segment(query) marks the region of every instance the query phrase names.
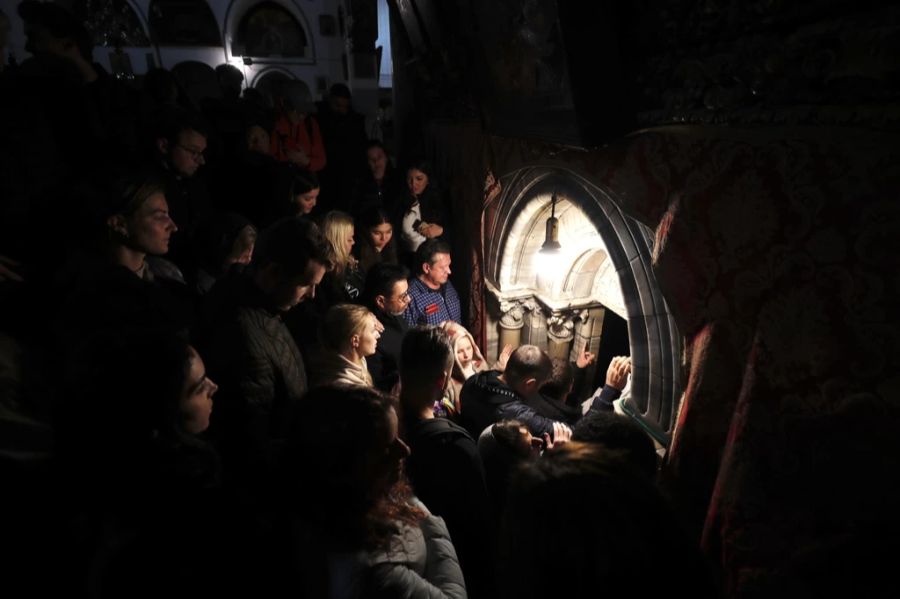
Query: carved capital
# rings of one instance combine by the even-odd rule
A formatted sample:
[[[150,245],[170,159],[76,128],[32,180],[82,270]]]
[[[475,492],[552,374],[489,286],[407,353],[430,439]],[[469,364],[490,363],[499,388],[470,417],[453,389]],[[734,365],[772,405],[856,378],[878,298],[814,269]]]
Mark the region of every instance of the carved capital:
[[[510,301],[504,300],[500,300],[500,309],[501,313],[500,322],[500,326],[505,329],[511,330],[520,329],[524,326],[524,309],[523,302],[516,300]]]
[[[553,313],[547,320],[547,329],[550,340],[557,343],[567,343],[572,341],[574,337],[574,321],[580,314],[576,312],[570,312],[566,313]]]

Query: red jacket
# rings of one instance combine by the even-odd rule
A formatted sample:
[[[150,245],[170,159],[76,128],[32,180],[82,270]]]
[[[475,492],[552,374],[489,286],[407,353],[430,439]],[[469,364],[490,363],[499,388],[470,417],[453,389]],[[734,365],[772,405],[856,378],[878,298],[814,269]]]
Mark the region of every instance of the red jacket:
[[[307,170],[314,172],[321,171],[326,165],[326,155],[319,127],[316,119],[308,115],[303,118],[299,123],[294,124],[285,116],[281,116],[277,122],[271,136],[272,155],[279,161],[288,161],[287,154],[290,150],[301,149],[306,153],[310,161]]]

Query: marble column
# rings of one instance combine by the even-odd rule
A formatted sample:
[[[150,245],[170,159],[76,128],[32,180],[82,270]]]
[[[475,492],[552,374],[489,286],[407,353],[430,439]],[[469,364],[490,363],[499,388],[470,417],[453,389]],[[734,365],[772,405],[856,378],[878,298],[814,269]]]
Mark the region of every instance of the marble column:
[[[574,321],[578,314],[571,312],[562,312],[558,313],[553,313],[547,320],[548,334],[548,353],[551,358],[559,358],[565,360],[569,360],[573,341],[575,333]]]
[[[498,352],[507,345],[511,345],[515,349],[521,345],[521,333],[524,322],[524,309],[521,301],[508,301],[500,299],[500,305],[501,315],[499,323],[500,333],[498,347]]]

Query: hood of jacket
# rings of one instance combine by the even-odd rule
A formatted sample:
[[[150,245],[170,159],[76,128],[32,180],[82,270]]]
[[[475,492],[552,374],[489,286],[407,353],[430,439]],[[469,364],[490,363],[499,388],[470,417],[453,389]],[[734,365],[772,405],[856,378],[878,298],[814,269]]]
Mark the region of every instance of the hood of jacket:
[[[472,384],[478,392],[482,400],[491,405],[502,405],[514,401],[524,401],[522,397],[498,378],[502,373],[496,370],[488,370],[471,376]]]

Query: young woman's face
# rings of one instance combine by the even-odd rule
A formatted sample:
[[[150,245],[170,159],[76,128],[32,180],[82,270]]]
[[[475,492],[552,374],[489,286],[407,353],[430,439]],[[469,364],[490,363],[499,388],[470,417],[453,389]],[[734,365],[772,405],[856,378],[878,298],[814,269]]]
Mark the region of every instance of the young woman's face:
[[[208,428],[213,405],[212,397],[218,389],[217,385],[206,376],[205,367],[202,359],[193,348],[190,348],[190,364],[187,374],[186,381],[179,404],[179,410],[181,419],[180,423],[183,430],[188,433],[194,435],[201,433]]]
[[[349,255],[355,242],[354,237],[355,232],[353,227],[350,227],[348,231],[346,236],[343,241],[343,249],[346,254]]]
[[[297,195],[295,198],[295,202],[297,207],[297,215],[307,215],[315,208],[320,191],[320,189],[316,188],[305,193]]]
[[[456,345],[457,350],[456,351],[457,359],[462,366],[467,366],[471,361],[473,357],[473,347],[468,337],[469,336],[462,336],[459,340]]]
[[[367,472],[371,486],[377,491],[389,488],[401,478],[403,460],[410,455],[410,449],[398,435],[398,419],[395,410],[391,407],[385,417],[386,422],[377,431],[376,441],[368,457]]]
[[[393,228],[390,223],[384,223],[369,229],[369,235],[373,246],[377,251],[381,252],[387,244],[392,240]]]
[[[387,164],[387,157],[385,153],[381,148],[376,146],[367,150],[367,160],[370,171],[375,179],[379,181],[384,178]]]
[[[366,323],[362,332],[359,336],[359,341],[357,351],[361,356],[366,357],[373,355],[377,347],[377,342],[380,337],[380,333],[377,329],[377,324],[375,316],[371,314],[367,317]]]
[[[429,180],[428,175],[418,169],[412,168],[407,173],[407,182],[408,188],[412,195],[419,197],[427,187]]]
[[[139,251],[153,255],[163,255],[168,252],[171,235],[177,231],[177,227],[169,215],[167,202],[163,193],[159,192],[152,195],[131,215],[126,220],[127,235],[129,245]]]

